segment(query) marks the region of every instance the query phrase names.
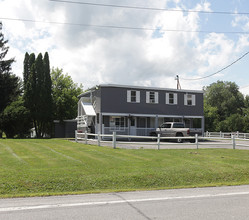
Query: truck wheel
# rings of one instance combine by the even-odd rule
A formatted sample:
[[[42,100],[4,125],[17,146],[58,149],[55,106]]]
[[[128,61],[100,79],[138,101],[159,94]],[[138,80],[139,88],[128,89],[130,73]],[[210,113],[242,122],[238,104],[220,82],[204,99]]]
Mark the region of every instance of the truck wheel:
[[[156,132],[152,132],[151,131],[150,136],[152,136],[152,140],[156,140],[157,134]]]
[[[151,131],[150,136],[156,137],[157,135],[157,133],[156,132],[152,132]]]
[[[178,143],[182,143],[183,141],[183,139],[181,138],[177,138],[176,141]],[[183,137],[183,134],[182,133],[178,133],[177,132],[176,137]]]

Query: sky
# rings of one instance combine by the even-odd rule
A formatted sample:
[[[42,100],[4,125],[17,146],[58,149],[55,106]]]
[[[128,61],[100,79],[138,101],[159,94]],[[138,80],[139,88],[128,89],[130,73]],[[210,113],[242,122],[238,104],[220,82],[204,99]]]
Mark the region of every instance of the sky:
[[[81,83],[85,89],[101,84],[117,84],[169,88],[176,89],[177,83],[175,79],[178,74],[182,89],[200,90],[207,86],[220,80],[234,82],[240,87],[240,91],[245,95],[249,95],[249,54],[245,55],[249,50],[249,0],[243,0],[132,0],[70,0],[66,1],[36,0],[0,0],[0,20],[3,24],[3,35],[8,42],[9,50],[7,57],[14,57],[16,62],[12,66],[13,73],[22,77],[24,56],[26,52],[38,54],[48,52],[49,54],[51,68],[63,69],[63,73],[68,73],[77,84]],[[235,62],[228,68],[216,74],[215,73]],[[156,9],[170,9],[168,10],[151,10]],[[128,7],[115,7],[113,6],[130,6]],[[148,9],[137,9],[142,7]]]

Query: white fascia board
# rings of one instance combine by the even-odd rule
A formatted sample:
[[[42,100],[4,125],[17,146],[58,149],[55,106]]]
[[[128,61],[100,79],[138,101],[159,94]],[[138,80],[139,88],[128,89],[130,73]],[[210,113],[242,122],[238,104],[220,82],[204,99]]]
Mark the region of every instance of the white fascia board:
[[[175,115],[165,115],[149,114],[137,114],[129,113],[131,114],[127,113],[102,113],[103,116],[125,116],[142,117],[150,117],[167,118],[202,118],[205,116],[191,116]]]
[[[205,117],[203,116],[183,116],[183,118],[200,118],[201,119]]]
[[[129,113],[131,114],[127,113],[101,113],[103,117],[104,116],[125,116],[142,117],[150,117],[167,118],[201,118],[201,119],[205,117],[203,116],[193,116],[177,115],[165,115],[149,114],[137,114]]]
[[[123,113],[101,113],[103,117],[104,116],[128,116],[131,114]]]
[[[102,113],[103,116],[126,116],[141,117],[155,117],[158,115],[150,114],[137,114],[129,113],[131,114],[127,113]]]

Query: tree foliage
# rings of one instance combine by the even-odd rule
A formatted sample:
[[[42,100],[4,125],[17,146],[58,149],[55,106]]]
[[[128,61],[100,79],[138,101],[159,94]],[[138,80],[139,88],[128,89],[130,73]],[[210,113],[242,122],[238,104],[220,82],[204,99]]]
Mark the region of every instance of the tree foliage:
[[[1,115],[0,119],[2,128],[8,138],[12,138],[16,136],[23,138],[24,137],[29,135],[29,131],[31,126],[29,118],[30,116],[28,109],[24,107],[24,102],[22,98],[23,97],[19,97],[17,101],[12,102],[11,104],[7,106]]]
[[[8,41],[4,39],[4,36],[2,32],[2,24],[0,21],[0,95],[0,113],[4,110],[6,106],[16,99],[16,98],[20,92],[20,83],[19,78],[12,74],[11,69],[12,71],[11,66],[14,61],[14,58],[9,59],[5,59],[6,54],[7,55],[9,48],[7,45]]]
[[[52,87],[53,107],[54,119],[56,119],[62,121],[66,119],[73,119],[77,117],[77,110],[78,96],[83,92],[82,87],[82,85],[78,86],[77,84],[73,82],[72,78],[67,74],[63,74],[63,70],[61,69],[55,68],[57,69],[52,69],[51,73],[52,83]]]
[[[12,101],[16,100],[18,96],[21,92],[20,85],[20,79],[14,75],[11,71],[11,66],[14,61],[14,58],[9,59],[5,59],[6,54],[7,55],[9,48],[7,45],[8,41],[4,39],[4,36],[2,32],[2,24],[0,21],[0,116],[4,110]],[[3,130],[2,126],[1,125],[3,124],[0,124],[0,137],[1,135],[1,130]]]
[[[216,81],[218,82],[212,84],[204,89],[204,105],[205,125],[205,129],[211,131],[243,131],[247,130],[245,122],[246,120],[245,112],[246,108],[245,108],[249,103],[247,100],[239,90],[239,87],[233,82]]]
[[[34,53],[30,54],[26,53],[24,61],[24,70],[23,74],[24,82],[24,103],[26,108],[29,109],[32,121],[35,128],[36,134],[38,138],[42,137],[46,134],[51,134],[52,112],[52,101],[51,86],[50,67],[48,53],[45,53],[44,59],[41,53],[36,58]]]

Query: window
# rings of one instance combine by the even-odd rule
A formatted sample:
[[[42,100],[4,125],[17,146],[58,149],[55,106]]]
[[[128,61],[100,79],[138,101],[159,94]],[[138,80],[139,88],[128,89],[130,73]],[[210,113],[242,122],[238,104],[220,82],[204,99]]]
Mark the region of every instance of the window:
[[[158,103],[158,92],[151,91],[147,91],[149,92],[146,92],[146,103]]]
[[[184,105],[191,106],[195,106],[196,100],[196,99],[195,95],[189,94],[185,94],[184,97]]]
[[[166,104],[177,105],[177,93],[166,93]]]
[[[136,91],[131,91],[131,102],[136,102]]]
[[[184,128],[185,127],[183,123],[174,123],[173,126],[173,128]]]
[[[127,102],[136,103],[140,103],[140,91],[132,90],[128,90],[127,93]]]
[[[163,124],[162,123],[161,128],[171,128],[171,124]]]
[[[111,129],[116,130],[124,130],[125,126],[125,121],[124,117],[110,117],[110,125]]]

